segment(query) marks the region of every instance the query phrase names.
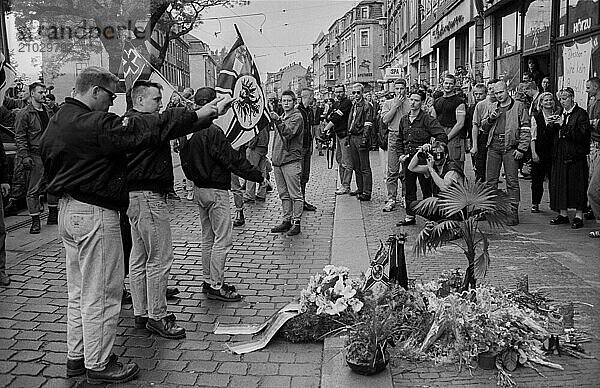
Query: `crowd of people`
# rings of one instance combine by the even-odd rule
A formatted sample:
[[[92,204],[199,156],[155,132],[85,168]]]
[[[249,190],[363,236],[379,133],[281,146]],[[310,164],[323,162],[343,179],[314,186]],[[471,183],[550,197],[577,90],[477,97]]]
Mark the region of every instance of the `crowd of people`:
[[[380,148],[387,152],[385,213],[403,207],[407,210],[397,226],[416,225],[417,181],[424,197],[433,196],[466,179],[465,160],[470,155],[476,179],[496,189],[503,178],[513,207],[508,225],[518,225],[521,187],[519,173],[525,160],[531,159],[531,212],[538,214],[548,178],[550,208],[558,214],[549,222],[553,225],[568,224],[578,230],[589,216],[600,222],[600,78],[588,80],[589,105],[586,110],[575,103],[573,90],[567,87],[555,94],[542,87],[545,78],[527,80],[519,86],[520,93],[510,91],[503,80],[491,80],[486,84],[458,84],[454,76],[446,73],[439,91],[431,91],[427,85],[408,85],[404,79],[396,80],[392,94],[374,95],[359,83],[351,85],[349,97],[343,84],[334,88],[335,100],[315,101],[312,88],[303,88],[298,95],[289,89],[268,101],[271,124],[261,129],[251,142],[235,150],[213,120],[228,110],[232,100],[218,96],[213,88],[188,89],[174,95],[164,110],[161,84],[138,80],[130,90],[130,108],[122,117],[108,112],[116,97],[117,78],[105,69],[90,66],[78,75],[72,96],[59,106],[40,81],[29,85],[29,95],[20,99],[6,98],[0,113],[13,122],[17,151],[13,180],[23,171],[28,211],[32,220],[30,234],[40,233],[41,194],[45,193],[49,211],[47,224],[56,224],[65,249],[68,296],[67,319],[67,376],[85,375],[90,383],[120,383],[134,379],[140,370],[134,362],[122,363],[112,352],[121,306],[130,297],[133,307],[135,327],[168,339],[183,339],[187,333],[168,309],[167,298],[179,292],[167,287],[173,256],[168,200],[175,195],[171,147],[179,154],[186,179],[185,198],[196,202],[200,221],[203,276],[202,292],[209,298],[231,303],[243,299],[234,286],[223,281],[227,256],[233,245],[232,228],[245,225],[244,206],[266,200],[273,174],[281,204],[281,220],[270,232],[300,235],[303,212],[317,210],[306,198],[314,147],[322,157],[324,147],[334,148],[340,183],[334,194],[355,196],[360,201],[370,201],[374,187],[369,152]],[[6,270],[4,214],[0,213],[0,281],[5,287],[11,282]],[[3,197],[12,192],[3,147],[0,153],[0,186]],[[229,191],[233,194],[235,213],[232,220]],[[124,279],[128,274],[131,293],[124,289]],[[589,237],[600,238],[600,230],[592,230]],[[576,209],[572,221],[567,210]],[[353,176],[357,190],[351,190]]]

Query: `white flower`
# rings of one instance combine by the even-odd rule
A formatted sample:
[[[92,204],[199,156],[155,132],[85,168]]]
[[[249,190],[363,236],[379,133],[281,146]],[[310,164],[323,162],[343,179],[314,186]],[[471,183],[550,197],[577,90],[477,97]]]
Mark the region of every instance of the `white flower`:
[[[352,308],[354,312],[359,312],[362,308],[364,304],[359,299],[355,298],[352,298],[348,300],[348,303]]]

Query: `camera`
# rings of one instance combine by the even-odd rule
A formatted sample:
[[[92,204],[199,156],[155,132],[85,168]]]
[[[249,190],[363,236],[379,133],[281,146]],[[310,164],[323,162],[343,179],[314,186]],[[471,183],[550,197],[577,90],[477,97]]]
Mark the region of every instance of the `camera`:
[[[331,141],[333,137],[333,133],[331,132],[324,132],[319,136],[315,137],[315,140],[320,143],[322,144],[326,144],[330,142]]]
[[[434,156],[429,152],[427,152],[420,149],[417,153],[417,158],[420,160],[427,160],[430,155]]]

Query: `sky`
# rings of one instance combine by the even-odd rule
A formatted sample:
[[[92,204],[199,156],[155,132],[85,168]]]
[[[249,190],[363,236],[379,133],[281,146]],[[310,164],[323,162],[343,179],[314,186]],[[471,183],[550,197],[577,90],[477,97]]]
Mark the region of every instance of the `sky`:
[[[256,65],[263,76],[268,72],[274,72],[293,62],[300,62],[305,68],[312,64],[312,46],[321,31],[326,32],[336,19],[342,16],[360,1],[351,0],[251,0],[249,5],[231,8],[221,7],[212,7],[203,13],[205,20],[203,24],[192,32],[195,36],[209,44],[212,51],[225,46],[228,50],[234,42],[236,37],[234,23],[238,27],[250,52],[255,56]],[[213,20],[209,18],[224,18],[225,19]],[[259,13],[263,15],[248,15]]]

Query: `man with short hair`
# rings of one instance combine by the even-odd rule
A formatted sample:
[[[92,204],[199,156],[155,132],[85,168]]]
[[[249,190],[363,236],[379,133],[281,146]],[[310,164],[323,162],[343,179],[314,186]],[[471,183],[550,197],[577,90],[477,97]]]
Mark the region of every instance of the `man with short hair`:
[[[590,119],[591,131],[591,135],[590,152],[588,157],[589,167],[589,175],[590,183],[588,187],[588,197],[592,209],[584,215],[586,219],[596,219],[597,222],[600,222],[600,210],[599,212],[600,203],[598,200],[600,197],[600,185],[591,183],[599,181],[598,175],[600,174],[600,77],[591,77],[586,84],[586,90],[589,98],[589,102],[587,111]]]
[[[303,139],[302,135],[304,126],[302,115],[299,110],[295,108],[296,96],[290,89],[282,92],[281,103],[284,112],[282,117],[271,111],[271,117],[274,123],[275,131],[272,152],[272,163],[277,187],[282,204],[282,220],[281,224],[271,229],[271,233],[286,233],[288,237],[298,235],[301,231],[300,227],[304,201],[301,188],[302,158]]]
[[[116,355],[111,355],[120,311],[123,280],[123,252],[118,211],[127,207],[128,199],[126,188],[127,166],[127,153],[157,145],[209,126],[213,118],[228,107],[216,100],[196,112],[178,108],[160,114],[152,113],[122,118],[107,111],[117,96],[115,91],[119,79],[107,70],[99,67],[87,67],[77,77],[74,98],[66,98],[65,104],[50,122],[41,140],[41,154],[48,182],[48,192],[60,197],[59,233],[65,247],[68,296],[67,315],[67,376],[71,377],[86,373],[88,383],[121,383],[134,379],[140,370],[135,363],[121,364]]]
[[[45,106],[46,86],[39,82],[34,82],[29,87],[30,103],[16,114],[15,123],[15,144],[17,148],[17,155],[20,159],[25,170],[27,190],[26,198],[28,211],[32,219],[29,234],[39,234],[41,230],[40,215],[43,210],[40,198],[41,197],[44,174],[44,168],[40,154],[40,141],[52,115]],[[49,194],[48,199],[49,216],[47,221],[47,225],[56,225],[58,221],[57,199]]]
[[[387,100],[383,103],[381,115],[383,123],[387,125],[388,129],[388,146],[387,163],[386,178],[387,200],[383,208],[383,212],[390,212],[394,210],[398,200],[397,196],[398,192],[398,181],[401,180],[401,164],[399,157],[400,155],[397,148],[400,121],[410,110],[410,102],[406,95],[407,88],[405,79],[397,79],[394,84],[394,90],[395,94],[394,98]],[[405,188],[403,183],[402,188],[402,198],[405,194]],[[402,169],[402,176],[404,172]]]
[[[528,112],[529,116],[532,117],[538,112],[538,106],[540,93],[538,87],[538,85],[534,82],[527,82],[524,87],[524,92],[527,96],[531,102]]]
[[[136,328],[145,328],[149,331],[165,338],[177,339],[185,337],[185,329],[177,325],[174,315],[167,315],[167,300],[166,296],[169,273],[173,262],[172,241],[167,196],[174,183],[173,169],[170,145],[166,142],[156,146],[128,154],[127,177],[127,187],[129,194],[129,204],[127,212],[131,226],[132,246],[129,261],[129,270],[131,294]],[[132,117],[148,114],[158,113],[162,107],[162,85],[147,81],[138,81],[133,86],[131,93],[133,109],[127,112],[124,117]]]
[[[350,188],[352,177],[352,167],[349,149],[348,122],[350,111],[352,108],[352,102],[346,97],[344,85],[336,85],[334,90],[336,101],[333,107],[333,111],[328,118],[329,121],[323,130],[323,134],[329,134],[332,129],[336,137],[336,152],[335,156],[338,167],[338,171],[340,182],[340,186],[335,192],[336,195],[350,194]],[[359,193],[352,193],[355,195]]]
[[[359,83],[355,83],[352,88],[353,103],[349,118],[348,128],[351,163],[356,177],[357,189],[357,199],[361,201],[370,201],[372,193],[372,173],[370,165],[369,151],[370,147],[370,133],[373,123],[373,107],[363,98],[363,85]]]
[[[406,196],[406,217],[395,225],[400,226],[407,226],[416,224],[414,208],[410,204],[417,200],[417,179],[419,182],[424,199],[432,195],[430,178],[422,174],[416,174],[408,169],[410,161],[422,145],[429,143],[432,137],[439,142],[446,143],[448,138],[444,130],[437,120],[422,108],[426,98],[425,92],[418,90],[411,93],[409,99],[411,106],[409,113],[401,118],[399,129],[399,135],[397,141],[398,150],[405,174]]]
[[[473,164],[476,179],[483,183],[486,179],[487,142],[487,133],[482,124],[483,120],[487,119],[487,114],[489,107],[492,103],[496,102],[496,98],[494,92],[494,84],[498,82],[498,79],[493,79],[487,82],[487,97],[482,101],[477,102],[472,117],[472,146],[470,152],[474,159]]]
[[[226,302],[236,302],[241,300],[241,296],[237,292],[234,286],[229,285],[224,282],[224,274],[227,255],[232,247],[232,233],[229,195],[228,191],[231,187],[231,176],[233,172],[248,181],[259,182],[264,180],[262,173],[256,168],[252,166],[243,153],[233,148],[221,128],[214,124],[207,129],[196,133],[189,139],[181,150],[182,166],[185,173],[194,183],[195,189],[195,199],[199,207],[202,238],[201,242],[203,275],[204,279],[202,290],[209,299],[214,299]],[[197,106],[204,106],[216,98],[216,90],[207,86],[197,89],[194,99]]]
[[[303,131],[302,164],[301,187],[304,200],[303,209],[307,211],[315,211],[317,207],[306,201],[306,186],[310,177],[310,167],[312,152],[312,145],[313,141],[312,134],[312,127],[314,120],[313,113],[311,107],[313,100],[313,90],[306,87],[301,90],[300,99],[297,108],[302,114],[304,124]]]
[[[465,152],[464,145],[464,127],[466,112],[466,107],[465,102],[462,96],[456,93],[455,87],[456,79],[452,74],[445,74],[443,82],[443,95],[435,100],[434,105],[434,116],[444,128],[448,138],[448,144],[449,158],[457,162],[464,169]]]
[[[506,224],[510,226],[519,225],[518,209],[520,198],[520,191],[518,174],[519,162],[528,150],[531,138],[530,127],[530,118],[526,106],[520,101],[516,100],[509,96],[507,86],[504,81],[497,81],[493,87],[497,102],[491,104],[488,109],[487,117],[482,124],[484,128],[489,128],[486,144],[488,148],[487,159],[486,180],[489,185],[497,190],[501,167],[504,167],[506,178],[506,188],[512,204],[512,215]]]

